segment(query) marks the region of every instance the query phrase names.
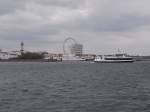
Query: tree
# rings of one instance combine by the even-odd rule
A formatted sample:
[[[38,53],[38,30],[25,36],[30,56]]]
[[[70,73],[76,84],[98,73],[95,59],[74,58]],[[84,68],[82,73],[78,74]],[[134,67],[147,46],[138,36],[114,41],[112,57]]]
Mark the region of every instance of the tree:
[[[43,59],[44,57],[44,55],[39,53],[31,52],[25,52],[27,53],[23,53],[17,58],[22,59]]]

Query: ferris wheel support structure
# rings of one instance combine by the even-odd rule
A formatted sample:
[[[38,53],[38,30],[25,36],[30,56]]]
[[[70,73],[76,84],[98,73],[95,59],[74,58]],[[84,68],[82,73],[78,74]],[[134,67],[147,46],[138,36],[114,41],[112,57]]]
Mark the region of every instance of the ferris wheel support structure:
[[[72,42],[73,44],[77,44],[77,41],[74,39],[70,37],[69,37],[65,39],[63,43],[63,49],[64,55],[68,55],[66,45]]]

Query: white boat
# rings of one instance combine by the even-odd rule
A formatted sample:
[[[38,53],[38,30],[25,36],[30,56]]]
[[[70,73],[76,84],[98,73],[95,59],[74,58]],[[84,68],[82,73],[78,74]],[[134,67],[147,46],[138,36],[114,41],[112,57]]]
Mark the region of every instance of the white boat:
[[[128,56],[125,54],[117,54],[113,55],[107,55],[99,56],[101,55],[97,56],[96,57],[94,61],[94,62],[101,63],[123,63],[130,62],[134,62],[133,58],[129,56]]]

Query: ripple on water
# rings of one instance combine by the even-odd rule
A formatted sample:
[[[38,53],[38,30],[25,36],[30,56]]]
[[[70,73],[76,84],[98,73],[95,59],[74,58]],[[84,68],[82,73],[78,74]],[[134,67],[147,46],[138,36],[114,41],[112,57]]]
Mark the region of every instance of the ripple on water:
[[[84,63],[42,63],[28,62],[26,63],[0,63],[0,112],[135,112],[150,112],[150,68],[150,63],[138,62],[130,64],[106,64]]]

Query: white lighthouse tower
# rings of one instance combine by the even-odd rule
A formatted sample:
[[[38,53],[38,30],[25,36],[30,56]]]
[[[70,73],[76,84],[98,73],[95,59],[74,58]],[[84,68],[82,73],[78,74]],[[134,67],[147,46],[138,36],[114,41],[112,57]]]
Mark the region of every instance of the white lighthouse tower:
[[[20,52],[23,53],[24,51],[24,43],[22,41],[21,44],[20,43],[21,47],[21,48]]]

